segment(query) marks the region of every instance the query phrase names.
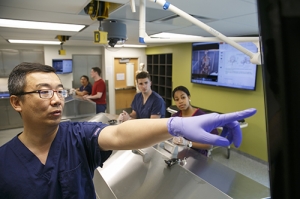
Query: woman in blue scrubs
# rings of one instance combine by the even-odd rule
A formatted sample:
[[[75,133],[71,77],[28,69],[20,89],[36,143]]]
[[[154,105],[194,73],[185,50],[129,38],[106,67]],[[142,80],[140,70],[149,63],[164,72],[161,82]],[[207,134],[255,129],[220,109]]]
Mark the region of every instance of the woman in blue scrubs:
[[[69,198],[92,199],[96,198],[93,180],[94,171],[98,166],[102,167],[104,162],[111,154],[113,150],[121,150],[142,148],[152,146],[161,141],[169,139],[173,136],[183,136],[195,141],[212,143],[227,147],[233,140],[222,137],[213,137],[206,131],[216,127],[217,123],[228,127],[228,133],[234,137],[234,143],[239,146],[241,133],[239,128],[231,128],[237,119],[251,116],[255,113],[255,109],[249,109],[244,111],[221,115],[216,114],[206,117],[199,116],[189,118],[149,120],[135,120],[112,126],[101,123],[89,122],[60,122],[64,105],[64,99],[68,95],[54,69],[50,66],[34,63],[22,63],[13,69],[8,80],[8,87],[10,95],[10,102],[12,106],[22,117],[24,130],[0,148],[0,198],[11,199],[36,199],[47,198],[52,199]]]

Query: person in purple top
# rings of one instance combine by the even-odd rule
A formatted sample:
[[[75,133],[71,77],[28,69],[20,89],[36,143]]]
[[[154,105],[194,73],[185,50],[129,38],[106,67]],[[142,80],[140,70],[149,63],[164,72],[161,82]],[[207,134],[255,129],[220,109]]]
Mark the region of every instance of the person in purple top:
[[[178,86],[173,90],[172,94],[176,105],[179,110],[178,112],[172,115],[172,117],[188,117],[201,115],[206,114],[205,112],[198,108],[193,107],[190,102],[191,102],[191,96],[189,91],[186,87],[182,86]],[[209,144],[205,144],[197,142],[193,142],[186,139],[182,137],[174,137],[173,139],[173,143],[175,144],[187,146],[192,148],[204,155],[209,157],[210,153],[210,150],[213,146]],[[218,133],[217,129],[213,129],[210,133],[213,134],[218,135]]]

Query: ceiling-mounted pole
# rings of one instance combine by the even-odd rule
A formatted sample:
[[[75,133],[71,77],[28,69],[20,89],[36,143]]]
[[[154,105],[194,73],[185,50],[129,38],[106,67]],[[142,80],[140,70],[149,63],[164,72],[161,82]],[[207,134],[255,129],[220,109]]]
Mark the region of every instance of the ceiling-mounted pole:
[[[140,0],[140,4],[139,5],[140,9],[139,16],[139,42],[141,43],[145,43],[144,38],[149,37],[146,32],[146,23],[145,25],[146,19],[146,0]]]
[[[136,12],[135,5],[135,0],[131,0],[130,4],[131,2],[131,9],[134,14]]]
[[[197,42],[211,42],[222,41],[229,44],[235,48],[249,56],[251,63],[261,65],[261,56],[260,52],[256,53],[253,53],[247,49],[235,42],[238,41],[248,41],[257,42],[259,41],[258,37],[227,37],[214,29],[195,18],[167,2],[163,0],[149,0],[149,1],[160,4],[164,10],[169,10],[175,13],[189,21],[198,26],[204,30],[215,36],[216,37],[206,37],[192,38],[187,36],[186,38],[167,38],[163,39],[161,38],[152,38],[147,35],[145,26],[146,18],[145,19],[146,13],[146,5],[145,0],[140,0],[140,10],[139,33],[139,39],[140,43],[173,43],[178,42],[176,43]]]

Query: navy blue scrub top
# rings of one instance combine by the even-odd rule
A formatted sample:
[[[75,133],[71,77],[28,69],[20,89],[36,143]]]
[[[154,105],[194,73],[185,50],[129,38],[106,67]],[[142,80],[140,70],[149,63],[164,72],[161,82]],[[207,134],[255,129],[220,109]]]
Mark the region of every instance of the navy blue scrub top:
[[[153,90],[151,94],[148,98],[145,104],[143,104],[143,98],[142,93],[137,93],[134,98],[131,105],[132,109],[136,112],[137,116],[136,120],[137,119],[146,118],[150,118],[152,114],[153,115],[160,115],[161,118],[164,118],[166,109],[164,100],[163,99],[159,94],[154,91]]]
[[[63,122],[60,123],[58,132],[50,148],[48,156],[44,166],[37,157],[19,140],[17,136],[7,143],[0,147],[0,198],[27,199],[40,199],[44,198],[55,199],[65,198],[88,199],[92,199],[96,198],[92,177],[93,179],[94,171],[98,166],[103,166],[104,161],[111,155],[112,151],[101,151],[98,145],[98,136],[102,129],[107,126],[107,124],[87,122],[81,123]]]
[[[92,90],[92,85],[89,83],[86,87],[82,86],[78,89],[82,92],[83,91],[87,91],[89,96],[90,94],[91,96]]]

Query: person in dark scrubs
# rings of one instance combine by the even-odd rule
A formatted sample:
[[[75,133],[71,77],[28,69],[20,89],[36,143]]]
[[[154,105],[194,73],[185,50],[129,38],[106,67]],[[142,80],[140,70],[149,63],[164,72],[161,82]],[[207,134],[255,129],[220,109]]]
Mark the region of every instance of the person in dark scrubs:
[[[75,94],[80,96],[89,95],[92,93],[92,85],[89,81],[89,77],[85,75],[82,75],[80,79],[81,85],[79,88],[75,89],[74,90]]]
[[[61,122],[61,118],[65,100],[68,95],[54,69],[50,66],[34,63],[21,63],[12,70],[8,80],[8,87],[10,95],[10,102],[12,106],[20,115],[23,121],[23,130],[11,140],[0,147],[0,198],[11,199],[18,199],[22,198],[31,199],[55,199],[68,198],[95,199],[96,197],[93,181],[94,170],[99,166],[101,167],[114,150],[122,150],[144,148],[176,136],[183,136],[190,140],[222,146],[227,146],[233,142],[238,148],[241,142],[241,129],[235,125],[239,119],[252,116],[257,109],[248,109],[243,111],[225,114],[209,114],[204,116],[186,117],[175,117],[155,120],[145,119],[128,121],[118,125],[109,126],[100,122]],[[207,132],[219,125],[227,129],[222,136],[212,135]]]
[[[125,111],[122,112],[119,117],[119,120],[126,121],[131,119],[152,118],[150,119],[160,118],[164,118],[166,109],[164,100],[163,99],[160,95],[151,89],[151,83],[150,76],[148,72],[142,71],[136,75],[136,83],[140,92],[136,94],[131,104],[132,112],[129,114]]]

